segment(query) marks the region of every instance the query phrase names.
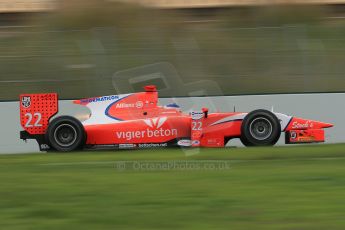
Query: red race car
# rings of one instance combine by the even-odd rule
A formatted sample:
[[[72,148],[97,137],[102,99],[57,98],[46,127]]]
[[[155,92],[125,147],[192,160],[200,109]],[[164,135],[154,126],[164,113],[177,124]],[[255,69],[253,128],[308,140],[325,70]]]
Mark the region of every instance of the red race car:
[[[325,142],[324,129],[334,126],[332,124],[294,117],[261,109],[247,113],[241,112],[209,113],[207,108],[189,114],[183,113],[175,103],[165,106],[158,106],[158,93],[155,86],[145,86],[145,92],[97,97],[72,101],[76,104],[88,107],[91,113],[88,119],[81,121],[71,116],[60,116],[54,117],[58,111],[58,97],[57,93],[39,94],[20,94],[20,120],[24,131],[20,131],[20,138],[24,140],[29,139],[36,139],[41,151],[71,151],[86,148],[104,147],[123,148],[164,147],[168,146],[213,147],[224,147],[230,139],[239,138],[245,146],[273,146],[278,140],[282,132],[286,134],[285,142],[289,144],[294,143],[302,143]]]

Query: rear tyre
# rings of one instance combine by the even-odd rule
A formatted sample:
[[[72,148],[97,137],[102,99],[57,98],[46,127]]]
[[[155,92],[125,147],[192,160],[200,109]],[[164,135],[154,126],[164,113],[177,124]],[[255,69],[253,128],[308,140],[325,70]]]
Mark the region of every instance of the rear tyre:
[[[61,116],[54,119],[49,125],[47,131],[45,135],[47,141],[51,147],[55,150],[63,152],[67,152],[76,150],[81,148],[85,145],[86,139],[85,131],[83,126],[80,121],[73,117],[69,116]]]
[[[281,128],[280,123],[277,117],[272,112],[265,110],[254,110],[247,115],[244,119],[242,123],[241,130],[241,136],[240,138],[242,143],[246,146],[272,146],[276,144],[280,137],[281,133]]]

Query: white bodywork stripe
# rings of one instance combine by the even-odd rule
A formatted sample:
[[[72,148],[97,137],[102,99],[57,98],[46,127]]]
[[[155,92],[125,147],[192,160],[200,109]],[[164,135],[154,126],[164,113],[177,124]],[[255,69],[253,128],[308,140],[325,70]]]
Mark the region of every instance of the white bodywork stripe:
[[[292,118],[292,116],[290,116],[280,113],[274,113],[277,117],[280,122],[281,126],[281,131],[284,131],[288,125],[290,121]]]
[[[238,114],[226,117],[219,120],[211,124],[211,126],[216,125],[222,123],[229,122],[237,120],[243,120],[244,118],[247,114],[248,113],[242,113]]]
[[[90,108],[91,114],[90,118],[81,123],[84,125],[87,125],[104,124],[114,123],[121,122],[120,120],[117,120],[106,115],[106,110],[111,104],[116,102],[132,94],[123,94],[121,95],[117,95],[118,97],[117,99],[104,101],[92,102],[87,104],[86,107]]]
[[[227,122],[230,122],[238,120],[243,120],[247,113],[241,113],[235,115],[226,117],[221,119],[216,122],[212,123],[211,126]],[[284,131],[288,125],[290,121],[292,118],[292,116],[290,116],[280,113],[274,113],[277,117],[280,122],[281,126],[281,131]]]

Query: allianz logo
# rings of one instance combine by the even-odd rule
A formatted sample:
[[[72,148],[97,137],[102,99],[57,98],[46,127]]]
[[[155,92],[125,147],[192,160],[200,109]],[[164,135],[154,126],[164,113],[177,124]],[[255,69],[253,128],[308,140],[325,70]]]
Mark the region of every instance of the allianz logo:
[[[138,101],[135,103],[120,103],[116,104],[116,108],[141,108],[143,107],[143,103],[142,101]]]

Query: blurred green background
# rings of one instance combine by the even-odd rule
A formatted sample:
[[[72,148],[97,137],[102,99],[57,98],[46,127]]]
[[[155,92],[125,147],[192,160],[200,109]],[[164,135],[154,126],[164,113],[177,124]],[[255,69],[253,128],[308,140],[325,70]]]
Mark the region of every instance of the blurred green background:
[[[62,1],[58,10],[47,13],[23,14],[17,15],[1,14],[0,39],[0,100],[16,100],[20,93],[43,92],[55,91],[59,93],[61,98],[78,98],[112,94],[117,94],[111,80],[117,72],[156,63],[166,62],[172,65],[184,83],[190,83],[202,80],[211,80],[218,84],[221,90],[208,93],[212,95],[227,95],[306,92],[345,92],[344,68],[345,52],[345,29],[344,6],[293,5],[180,9],[159,9],[108,1],[92,0],[90,1]],[[160,95],[165,97],[176,96],[187,96],[180,93],[176,95]]]

